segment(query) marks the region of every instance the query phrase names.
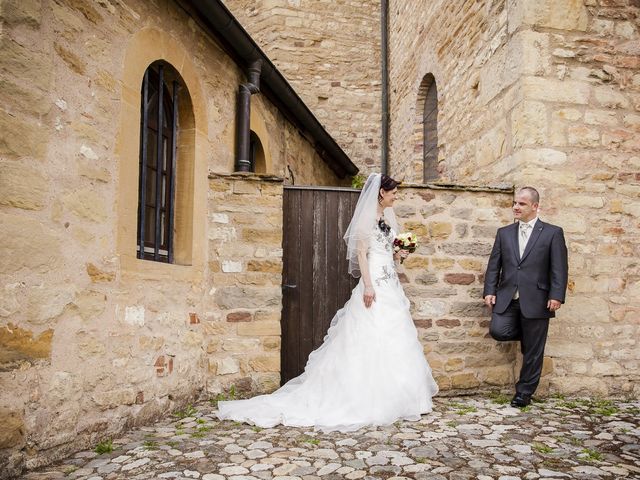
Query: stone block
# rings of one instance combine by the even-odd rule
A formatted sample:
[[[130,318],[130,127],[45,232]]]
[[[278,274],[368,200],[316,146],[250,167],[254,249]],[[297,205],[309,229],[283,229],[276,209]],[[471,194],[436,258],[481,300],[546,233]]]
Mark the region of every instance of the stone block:
[[[492,164],[504,156],[507,147],[506,134],[506,125],[504,121],[500,121],[498,125],[491,129],[480,138],[477,145],[475,159],[478,166],[483,167]]]
[[[405,269],[427,269],[429,265],[429,258],[414,254],[408,257],[403,264]]]
[[[601,138],[600,131],[596,128],[592,128],[582,125],[574,125],[567,128],[567,141],[569,145],[574,145],[584,147],[598,147],[601,142]]]
[[[250,322],[253,318],[251,313],[246,311],[238,311],[236,312],[232,312],[228,314],[226,318],[227,322]]]
[[[249,360],[249,365],[254,372],[280,372],[280,356],[277,352],[276,354],[267,354],[258,356],[253,358]]]
[[[47,201],[48,187],[47,179],[40,169],[22,162],[10,161],[0,161],[0,205],[6,205],[29,210],[41,210]]]
[[[189,330],[183,333],[181,339],[181,345],[188,348],[193,347],[199,347],[203,344],[204,336],[202,332],[198,330],[198,331]]]
[[[468,389],[477,387],[481,384],[475,373],[458,373],[450,376],[452,388],[457,389]]]
[[[481,369],[481,376],[483,383],[495,386],[510,385],[514,383],[513,367],[510,365],[501,365],[497,366],[489,366]]]
[[[228,338],[223,340],[222,344],[222,348],[224,351],[236,353],[250,353],[255,352],[259,350],[260,340],[253,338],[239,338],[235,337],[233,338]]]
[[[450,328],[459,327],[461,324],[460,320],[456,319],[439,319],[435,322],[437,326],[445,328]]]
[[[83,320],[88,321],[96,320],[105,310],[107,303],[107,296],[101,292],[87,290],[78,294],[74,301],[74,304],[77,308],[80,315]]]
[[[455,371],[461,371],[464,365],[464,361],[462,358],[454,357],[455,358],[450,358],[445,361],[444,366],[444,370],[448,372]]]
[[[0,410],[0,425],[3,425],[0,429],[0,450],[9,449],[19,449],[23,447],[25,443],[25,432],[26,430],[22,414],[14,410],[3,407]]]
[[[242,181],[240,180],[233,183],[233,194],[256,195],[256,196],[260,195],[260,183],[253,181]]]
[[[217,363],[217,375],[227,375],[237,373],[239,372],[239,364],[237,360],[232,357],[224,357],[226,358],[219,359]]]
[[[454,259],[448,258],[442,258],[432,257],[431,260],[431,264],[434,270],[447,270],[451,268],[455,263]]]
[[[590,84],[572,80],[566,80],[562,81],[557,79],[537,77],[525,77],[522,83],[522,91],[525,97],[532,100],[537,100],[550,102],[569,103],[584,105],[588,104],[590,93]]]
[[[103,409],[109,409],[124,405],[131,405],[135,404],[137,392],[134,388],[119,388],[103,391],[96,391],[90,396],[95,404]]]
[[[283,267],[281,261],[263,260],[250,260],[247,264],[247,270],[252,271],[270,273],[281,273]]]
[[[619,108],[624,109],[629,108],[630,102],[624,94],[614,87],[608,86],[600,86],[594,88],[594,95],[596,103],[601,107],[614,109]]]
[[[569,195],[565,200],[565,205],[570,207],[581,208],[592,208],[599,209],[605,206],[605,201],[603,197],[595,196],[583,196]]]
[[[53,75],[53,59],[50,55],[37,49],[26,47],[16,42],[7,35],[4,35],[0,41],[0,72],[7,73],[9,78],[19,79],[23,82],[28,82],[32,87],[37,88],[43,91],[50,91]]]
[[[511,118],[512,145],[514,149],[531,145],[541,145],[547,141],[549,122],[547,116],[547,111],[545,106],[542,102],[524,101],[518,104],[512,111]]]
[[[215,301],[221,309],[231,310],[241,308],[259,308],[280,306],[282,294],[280,286],[276,287],[267,287],[263,288],[243,286],[239,287],[222,287],[217,289],[214,296]]]
[[[444,279],[446,283],[457,285],[469,285],[475,281],[475,275],[466,273],[449,273],[445,275]]]
[[[0,78],[0,89],[3,93],[3,99],[6,99],[4,103],[6,110],[14,114],[27,114],[37,118],[46,115],[51,109],[52,103],[47,92],[33,87],[29,84],[23,83],[18,79],[12,78],[8,79],[4,78]]]
[[[78,160],[77,165],[78,170],[78,174],[89,179],[107,183],[111,181],[111,174],[106,168],[95,165],[95,162],[91,162],[86,160]]]
[[[282,245],[282,233],[281,229],[273,228],[274,229],[254,228],[244,228],[242,231],[242,239],[248,242],[267,244]]]
[[[586,31],[589,25],[589,13],[583,1],[569,0],[543,0],[532,2],[519,2],[514,0],[510,0],[515,11],[511,12],[510,29],[516,29],[518,25],[522,23],[539,27],[545,27],[559,30],[578,31]]]
[[[221,268],[222,272],[229,273],[233,273],[242,272],[242,262],[238,261],[226,260],[221,262]]]
[[[111,271],[106,271],[101,269],[95,265],[90,262],[86,264],[86,270],[92,282],[96,283],[103,282],[110,282],[114,280],[116,276],[115,272]]]
[[[585,112],[585,123],[592,125],[597,125],[616,126],[618,123],[617,115],[615,111],[605,110],[593,110]]]
[[[418,285],[433,285],[438,283],[438,278],[434,273],[423,272],[415,276],[414,282]]]
[[[487,256],[490,254],[492,247],[492,243],[478,242],[462,242],[458,243],[448,243],[442,245],[442,251],[447,254],[452,255],[460,255]],[[432,258],[432,264],[435,262]]]
[[[78,56],[73,52],[62,45],[58,42],[54,42],[54,50],[58,55],[67,65],[72,71],[79,75],[84,76],[86,72],[86,63],[83,59]]]
[[[592,396],[606,397],[609,393],[609,389],[603,380],[590,376],[584,376],[573,375],[569,376],[559,376],[550,378],[550,390],[557,391],[568,395],[577,396],[583,396],[594,397]]]
[[[418,316],[426,318],[438,318],[443,316],[447,311],[447,302],[440,300],[423,300],[418,303]]]
[[[6,274],[16,272],[24,268],[36,272],[45,273],[56,270],[62,264],[61,243],[59,238],[53,231],[48,229],[37,219],[25,216],[0,213],[0,223],[3,227],[0,231],[0,255],[4,259],[0,264],[0,273]]]
[[[41,0],[3,0],[0,11],[0,18],[6,26],[25,25],[32,28],[36,28],[41,25],[42,15],[42,7]]]
[[[79,218],[98,223],[102,223],[106,221],[110,213],[106,206],[110,204],[99,193],[94,190],[84,189],[79,189],[64,196],[62,202],[65,207]]]
[[[404,231],[411,232],[415,234],[420,241],[420,238],[427,238],[429,234],[429,230],[427,226],[421,222],[409,221],[404,222]]]
[[[271,351],[275,350],[279,351],[281,347],[281,338],[278,336],[275,336],[271,337],[264,337],[262,340],[262,347],[263,347],[265,351]]]
[[[252,321],[254,322],[240,323],[237,326],[237,331],[238,335],[245,336],[261,337],[266,336],[279,336],[281,333],[281,326],[279,321]]]
[[[44,160],[47,151],[50,134],[49,130],[42,124],[35,122],[29,121],[20,115],[14,116],[0,109],[0,130],[3,134],[0,138],[0,154],[9,157],[27,157],[39,160]]]
[[[485,267],[485,262],[483,261],[472,259],[462,259],[457,261],[458,265],[465,270],[478,272],[479,271],[484,271]]]
[[[453,227],[451,223],[445,222],[429,222],[428,227],[431,238],[436,239],[445,239],[449,237],[453,231]]]
[[[20,327],[9,322],[7,325],[0,327],[0,370],[10,370],[18,366],[20,362],[34,362],[41,359],[49,359],[51,355],[53,333],[53,329],[48,329],[37,335],[31,331]]]
[[[450,314],[453,315],[463,317],[482,317],[486,315],[485,308],[483,303],[479,298],[477,302],[454,302],[450,310]]]

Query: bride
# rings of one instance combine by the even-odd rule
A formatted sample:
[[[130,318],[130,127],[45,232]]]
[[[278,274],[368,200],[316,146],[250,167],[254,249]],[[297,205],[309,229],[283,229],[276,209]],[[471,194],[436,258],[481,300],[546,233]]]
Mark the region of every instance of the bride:
[[[304,373],[288,382],[274,393],[245,400],[218,402],[218,418],[245,422],[266,428],[278,425],[312,427],[325,431],[352,431],[366,425],[387,425],[399,420],[418,420],[422,414],[432,411],[432,396],[438,392],[409,311],[409,303],[398,280],[395,263],[408,254],[404,249],[394,254],[393,243],[398,227],[392,207],[397,193],[398,182],[385,175],[371,174],[362,190],[352,219],[345,236],[350,275],[361,278],[350,299],[335,315],[322,345],[310,354]]]

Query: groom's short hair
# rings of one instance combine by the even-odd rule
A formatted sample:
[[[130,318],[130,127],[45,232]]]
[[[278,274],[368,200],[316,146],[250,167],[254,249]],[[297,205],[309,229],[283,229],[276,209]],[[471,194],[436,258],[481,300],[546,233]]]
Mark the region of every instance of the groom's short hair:
[[[526,186],[519,189],[519,192],[528,192],[533,203],[539,203],[540,197],[539,193],[534,187],[528,186]]]

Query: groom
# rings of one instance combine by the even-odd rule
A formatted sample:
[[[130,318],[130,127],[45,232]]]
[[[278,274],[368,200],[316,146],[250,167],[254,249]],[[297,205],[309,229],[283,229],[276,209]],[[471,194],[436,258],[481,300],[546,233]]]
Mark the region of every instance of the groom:
[[[524,187],[517,191],[512,209],[517,223],[503,227],[498,230],[485,275],[484,292],[484,302],[492,312],[490,335],[498,341],[520,341],[523,362],[516,388],[516,393],[511,402],[513,407],[523,407],[529,404],[540,380],[549,321],[564,302],[568,276],[567,251],[562,228],[538,220],[539,193],[533,187]]]

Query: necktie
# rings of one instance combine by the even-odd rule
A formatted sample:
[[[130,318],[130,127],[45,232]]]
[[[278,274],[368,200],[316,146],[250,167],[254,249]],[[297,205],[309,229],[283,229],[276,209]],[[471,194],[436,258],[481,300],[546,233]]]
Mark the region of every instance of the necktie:
[[[529,237],[529,232],[532,226],[526,223],[521,223],[519,229],[520,227],[520,232],[519,249],[520,257],[522,257]]]

